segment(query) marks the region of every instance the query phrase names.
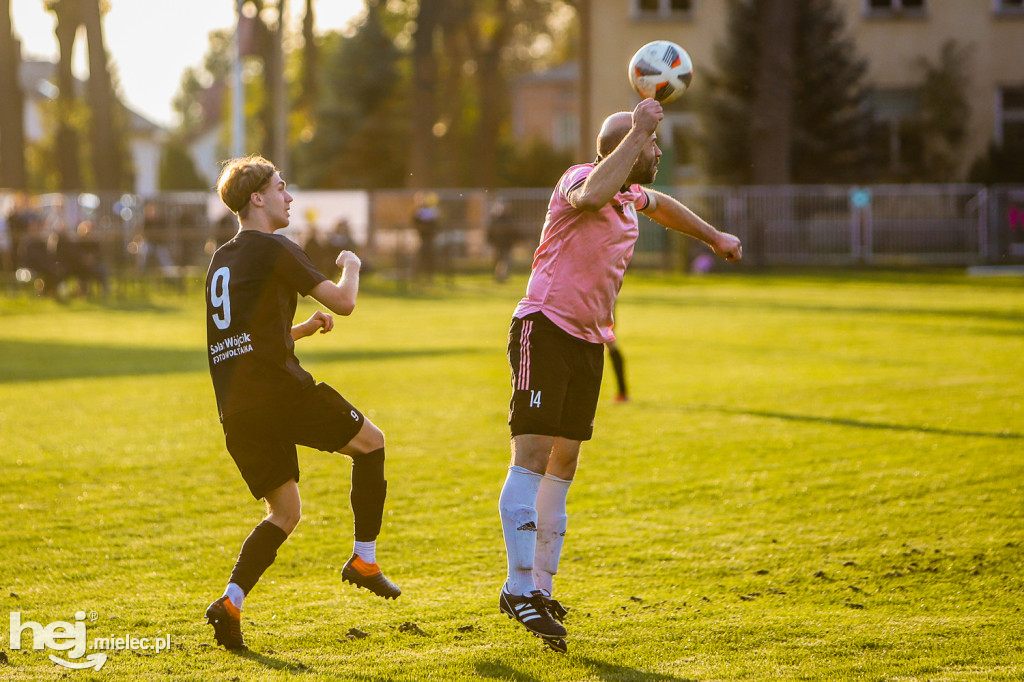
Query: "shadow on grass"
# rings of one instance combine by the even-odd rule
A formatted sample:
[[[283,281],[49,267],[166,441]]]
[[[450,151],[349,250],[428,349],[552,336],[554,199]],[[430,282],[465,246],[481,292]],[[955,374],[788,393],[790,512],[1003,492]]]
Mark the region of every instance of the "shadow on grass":
[[[880,422],[871,422],[854,419],[793,414],[761,410],[740,409],[709,405],[699,405],[692,408],[697,411],[705,411],[799,422],[815,423],[866,429],[886,430],[948,436],[1005,439],[1024,439],[1024,434],[1010,431],[996,432],[974,431],[911,425],[895,424]]]
[[[631,680],[642,680],[646,682],[698,682],[694,679],[665,674],[657,673],[628,667],[589,657],[584,656],[577,659],[582,663],[590,667],[595,675],[600,679],[620,681]]]
[[[204,370],[207,366],[202,347],[193,350],[138,348],[123,346],[78,345],[70,343],[0,340],[0,384],[78,378],[90,378],[166,374]]]
[[[792,301],[777,301],[730,299],[728,305],[731,310],[746,310],[838,315],[846,317],[866,315],[904,318],[919,317],[982,322],[1007,322],[1021,324],[1022,318],[1017,310],[965,309],[934,307],[913,307],[803,303]],[[643,292],[630,297],[625,305],[640,304],[671,305],[676,308],[721,309],[723,304],[720,300],[699,298],[687,299],[675,297],[668,293],[662,294]],[[1022,328],[1008,333],[1024,333]]]
[[[480,678],[489,679],[512,680],[519,682],[535,682],[539,679],[532,675],[519,671],[503,663],[488,661],[478,661],[475,665],[475,672]]]
[[[298,673],[309,673],[313,670],[301,662],[293,662],[259,653],[250,649],[239,651],[231,651],[231,653],[239,658],[250,660],[263,666],[269,669],[276,670],[286,671],[293,674]]]
[[[67,379],[137,376],[206,371],[208,367],[204,346],[193,349],[142,348],[125,346],[80,345],[65,343],[0,340],[0,384]],[[436,349],[387,349],[326,351],[299,354],[311,361],[369,361],[437,356],[475,354],[483,351],[470,348],[440,348]]]
[[[599,679],[626,682],[632,680],[642,680],[646,682],[696,682],[696,680],[632,668],[589,657],[572,657],[577,661],[591,669],[591,674]],[[535,682],[539,679],[532,675],[518,670],[506,664],[492,661],[478,661],[475,666],[476,675],[483,678],[506,680],[513,680],[517,682]],[[544,652],[544,655],[559,656],[559,654]]]

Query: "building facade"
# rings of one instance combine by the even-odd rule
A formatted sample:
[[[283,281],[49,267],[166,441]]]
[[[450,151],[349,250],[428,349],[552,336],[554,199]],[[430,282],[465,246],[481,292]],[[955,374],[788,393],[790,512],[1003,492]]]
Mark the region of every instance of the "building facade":
[[[899,164],[901,120],[918,113],[914,94],[921,81],[920,62],[938,63],[943,45],[952,40],[967,50],[966,68],[969,74],[964,86],[972,110],[960,174],[965,176],[975,158],[984,153],[990,143],[1024,149],[1024,0],[832,0],[844,16],[847,35],[853,40],[858,56],[867,62],[866,84],[872,89],[871,106],[889,152],[888,163]],[[694,62],[695,72],[690,92],[669,109],[660,135],[676,162],[678,182],[697,176],[687,144],[698,124],[692,109],[693,100],[701,96],[701,69],[714,67],[714,47],[726,40],[728,3],[723,0],[583,0],[581,15],[581,91],[580,152],[585,157],[593,148],[593,135],[605,114],[634,107],[638,97],[630,88],[626,73],[630,57],[642,44],[657,39],[671,40],[685,47]]]

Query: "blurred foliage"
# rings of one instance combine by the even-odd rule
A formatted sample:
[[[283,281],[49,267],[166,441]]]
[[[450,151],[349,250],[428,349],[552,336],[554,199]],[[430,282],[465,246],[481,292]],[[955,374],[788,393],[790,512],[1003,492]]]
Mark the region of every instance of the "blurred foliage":
[[[308,22],[286,41],[285,65],[289,89],[288,137],[293,159],[291,177],[305,188],[370,188],[407,186],[413,151],[429,143],[431,186],[509,186],[532,174],[502,161],[499,152],[507,150],[530,166],[551,162],[552,151],[529,140],[513,140],[509,123],[511,93],[507,85],[511,76],[552,66],[570,57],[576,38],[575,10],[568,0],[454,0],[429,6],[438,12],[429,39],[433,87],[425,99],[415,96],[413,58],[417,21],[426,3],[409,0],[368,0],[361,20],[345,30],[317,36],[314,51],[300,37],[310,35]],[[174,103],[183,140],[192,140],[220,129],[219,150],[227,157],[230,129],[231,33],[222,31],[210,33],[210,47],[203,64],[186,71]],[[245,59],[247,149],[268,151],[264,59],[258,49]],[[414,113],[432,112],[426,128],[417,126]]]
[[[831,0],[796,0],[797,24],[794,51],[793,114],[791,183],[823,183],[862,180],[873,171],[865,142],[871,125],[865,82],[866,62],[855,54],[854,44],[846,34],[842,15]],[[754,19],[754,4],[748,0],[729,0],[729,18],[725,41],[715,47],[716,70],[708,75],[708,93],[698,105],[705,134],[702,147],[706,169],[713,181],[737,185],[751,183],[751,124],[757,113],[753,107],[755,92],[754,76],[759,58]]]
[[[1024,183],[1024,149],[998,145],[993,142],[989,146],[984,154],[974,161],[968,176],[968,181],[987,184],[1010,183]]]
[[[178,135],[174,135],[164,143],[159,170],[159,188],[164,191],[202,191],[209,190],[210,186],[197,171],[194,162],[189,154],[185,141]]]
[[[969,49],[950,39],[942,45],[937,63],[921,56],[915,63],[922,78],[918,89],[921,105],[920,113],[912,121],[912,130],[920,136],[921,154],[912,160],[911,177],[915,181],[938,182],[952,182],[959,179],[963,155],[963,146],[966,140],[971,110],[967,94]]]

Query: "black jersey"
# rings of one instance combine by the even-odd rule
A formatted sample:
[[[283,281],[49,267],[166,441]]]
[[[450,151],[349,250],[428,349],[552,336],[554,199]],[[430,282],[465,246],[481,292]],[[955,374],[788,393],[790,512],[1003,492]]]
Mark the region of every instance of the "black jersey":
[[[209,365],[221,419],[230,414],[279,399],[315,383],[311,375],[301,367],[294,353],[294,342],[290,333],[299,294],[305,295],[327,278],[317,271],[300,247],[284,236],[249,230],[243,230],[217,250],[212,259],[206,280],[207,330]]]

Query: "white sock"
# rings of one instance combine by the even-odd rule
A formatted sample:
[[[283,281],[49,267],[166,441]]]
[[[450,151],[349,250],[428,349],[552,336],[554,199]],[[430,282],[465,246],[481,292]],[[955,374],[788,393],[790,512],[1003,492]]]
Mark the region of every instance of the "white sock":
[[[372,564],[376,564],[375,554],[376,540],[367,542],[354,541],[354,548],[353,552],[366,563]]]
[[[240,610],[242,609],[243,600],[245,596],[244,592],[240,586],[234,583],[229,583],[226,588],[223,596],[227,596],[233,605]]]
[[[533,565],[537,539],[537,518],[536,501],[542,475],[518,466],[510,466],[499,500],[499,509],[508,561],[508,571],[505,589],[509,594],[518,595],[528,594],[536,589],[533,577]]]
[[[537,542],[533,574],[536,588],[548,591],[549,595],[553,593],[553,576],[557,573],[559,561],[567,526],[566,497],[572,480],[565,480],[546,473],[540,483],[536,503],[538,518]]]

